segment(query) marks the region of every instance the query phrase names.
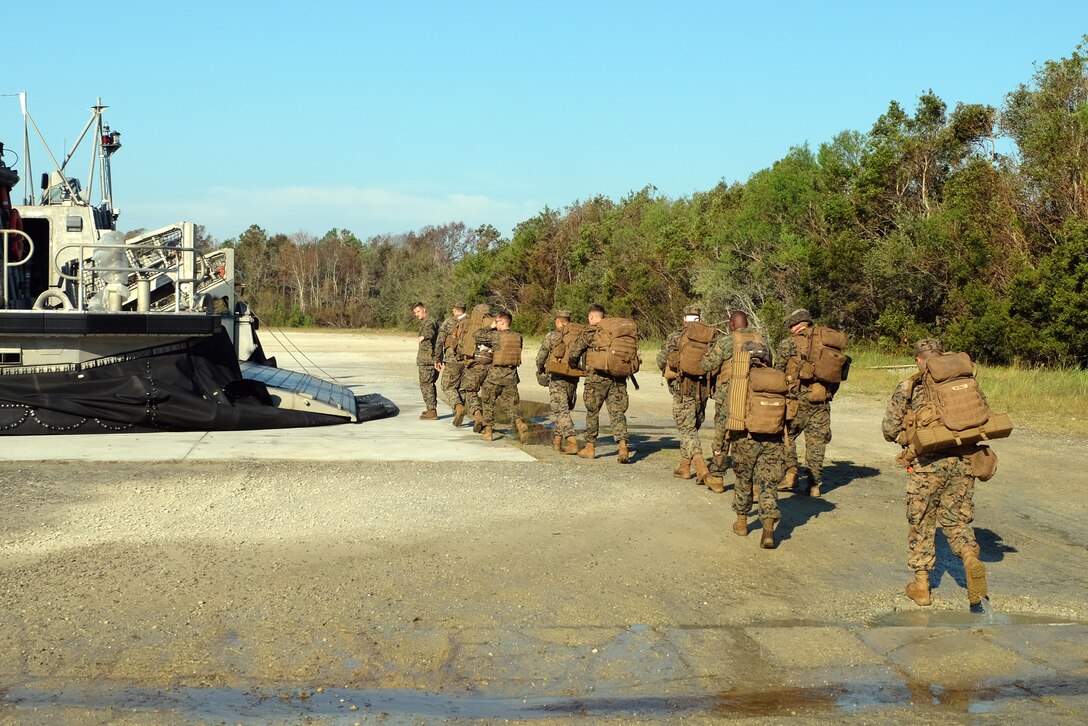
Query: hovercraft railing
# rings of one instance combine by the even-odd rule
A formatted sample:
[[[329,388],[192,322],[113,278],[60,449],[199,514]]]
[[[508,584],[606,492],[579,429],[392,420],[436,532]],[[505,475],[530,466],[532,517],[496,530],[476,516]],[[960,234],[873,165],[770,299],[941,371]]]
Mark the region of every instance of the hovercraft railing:
[[[3,307],[7,308],[10,303],[10,273],[12,269],[22,266],[31,259],[34,251],[33,239],[25,233],[19,230],[1,229],[0,234],[0,242],[3,248]],[[27,246],[23,259],[13,262],[9,258],[11,235],[24,239]]]

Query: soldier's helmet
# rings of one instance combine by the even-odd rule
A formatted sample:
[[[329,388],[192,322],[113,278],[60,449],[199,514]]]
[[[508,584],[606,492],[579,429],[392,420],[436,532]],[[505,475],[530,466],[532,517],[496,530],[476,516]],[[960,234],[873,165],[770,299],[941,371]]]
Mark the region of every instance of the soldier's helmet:
[[[683,313],[686,319],[693,319],[697,320],[701,318],[701,308],[697,305],[690,305],[685,307]]]
[[[568,320],[571,320],[571,312],[568,310],[556,310],[554,316],[556,318]]]
[[[804,322],[813,323],[812,316],[808,310],[800,307],[792,312],[783,319],[783,325],[788,329],[799,323]]]
[[[768,366],[772,364],[772,356],[770,352],[762,341],[750,340],[744,343],[741,349],[749,353],[750,357],[753,361],[759,360],[763,365]]]
[[[943,348],[941,342],[935,338],[925,338],[914,342],[913,351],[916,358],[926,353],[943,353]]]

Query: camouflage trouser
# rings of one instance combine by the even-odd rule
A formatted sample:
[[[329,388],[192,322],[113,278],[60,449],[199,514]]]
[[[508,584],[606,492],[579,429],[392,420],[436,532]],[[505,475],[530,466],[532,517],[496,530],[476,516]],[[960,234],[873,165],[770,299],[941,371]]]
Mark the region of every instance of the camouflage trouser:
[[[438,378],[438,372],[433,365],[419,365],[419,384],[423,399],[427,410],[433,410],[437,408],[437,399],[435,382]]]
[[[443,363],[443,367],[441,375],[441,387],[445,400],[452,408],[459,404],[464,404],[464,401],[459,390],[464,369],[464,365],[459,361],[449,361]]]
[[[464,403],[466,412],[471,416],[482,409],[479,392],[490,368],[490,365],[474,364],[465,366],[462,374],[458,391]]]
[[[692,459],[696,456],[702,456],[701,444],[698,432],[704,421],[707,400],[705,387],[700,391],[691,390],[691,394],[681,393],[678,385],[673,394],[673,401],[672,412],[679,433],[681,458]]]
[[[594,442],[598,435],[600,409],[606,404],[613,436],[617,442],[629,440],[625,413],[629,405],[629,400],[626,384],[626,378],[613,378],[590,372],[586,377],[583,386],[583,400],[587,410],[585,439],[588,444]]]
[[[790,444],[788,448],[786,464],[788,468],[796,467],[798,462],[796,449],[798,437],[803,433],[805,438],[805,452],[806,466],[811,474],[813,484],[822,486],[822,473],[827,443],[832,439],[830,412],[830,402],[814,404],[803,399],[799,401],[797,414],[790,426]]]
[[[754,488],[758,494],[759,517],[764,521],[779,519],[777,486],[784,475],[786,466],[785,459],[785,446],[780,437],[737,438],[732,444],[733,465],[736,475],[736,483],[734,489],[733,510],[738,514],[747,514],[752,502]]]
[[[496,383],[490,380],[485,380],[481,387],[479,394],[482,404],[483,422],[485,426],[492,426],[495,421],[496,406],[506,413],[508,420],[512,423],[521,417],[518,407],[520,402],[517,384],[508,384]]]
[[[576,435],[571,413],[576,401],[578,379],[551,375],[549,382],[549,404],[555,420],[554,432],[563,438],[572,437]]]
[[[971,524],[973,520],[973,499],[974,479],[968,459],[958,456],[946,456],[923,466],[916,465],[910,474],[907,489],[908,544],[909,548],[908,565],[913,571],[932,571],[936,557],[934,540],[937,526],[941,527],[952,551],[959,557],[972,550],[977,556],[978,550]]]

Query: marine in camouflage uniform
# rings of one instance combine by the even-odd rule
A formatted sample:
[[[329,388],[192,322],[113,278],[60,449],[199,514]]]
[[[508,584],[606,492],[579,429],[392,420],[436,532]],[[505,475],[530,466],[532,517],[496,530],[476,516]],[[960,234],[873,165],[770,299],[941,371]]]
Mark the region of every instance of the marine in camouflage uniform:
[[[936,559],[935,536],[937,526],[941,527],[951,549],[964,563],[969,601],[977,605],[987,594],[985,567],[979,560],[980,551],[971,526],[973,519],[973,495],[975,479],[968,454],[972,447],[917,455],[907,468],[909,476],[907,488],[908,566],[915,574],[915,579],[906,588],[907,595],[919,605],[931,605],[929,573],[934,567]],[[897,385],[882,421],[882,434],[886,440],[904,444],[908,417],[931,402],[920,379],[916,374]],[[919,367],[931,355],[941,352],[940,342],[933,338],[916,341],[914,350]]]
[[[714,397],[721,413],[721,438],[730,448],[736,478],[732,507],[737,516],[732,530],[741,537],[748,534],[748,514],[755,498],[762,527],[760,547],[769,549],[775,547],[774,530],[780,517],[777,487],[783,476],[786,465],[786,447],[783,434],[762,434],[729,432],[727,426],[730,382],[723,371]],[[702,360],[705,370],[721,370],[726,363],[732,360],[734,340],[732,335],[717,338]],[[765,341],[760,334],[758,339],[744,344],[756,349],[752,352],[752,366],[768,366],[773,362]],[[731,333],[742,334],[758,334],[757,330],[748,327],[747,315],[737,312],[730,317]]]
[[[684,331],[682,327],[668,334],[657,356],[657,365],[665,377],[673,400],[672,411],[680,442],[681,463],[673,473],[676,478],[689,479],[693,476],[690,468],[694,465],[697,484],[706,485],[713,491],[720,493],[724,491],[724,483],[719,475],[711,475],[702,452],[699,430],[705,419],[706,406],[710,396],[711,382],[709,374],[697,377],[678,370],[681,337]],[[684,311],[685,323],[700,321],[701,309],[696,306],[688,306]],[[665,374],[669,370],[675,377]]]
[[[445,400],[455,411],[454,425],[459,426],[461,422],[456,416],[459,412],[463,415],[464,402],[459,391],[460,383],[464,367],[463,362],[455,349],[446,347],[447,340],[457,322],[464,317],[466,308],[462,302],[452,306],[452,315],[441,323],[435,342],[436,357],[440,360],[435,366],[441,373],[440,385]]]
[[[808,493],[813,496],[820,496],[823,483],[822,475],[827,444],[832,440],[831,419],[831,402],[839,387],[838,383],[821,384],[826,390],[826,400],[821,402],[810,401],[812,382],[791,381],[791,396],[797,399],[798,403],[796,415],[790,425],[786,475],[781,485],[781,490],[792,490],[799,463],[796,448],[798,437],[803,434],[805,438],[805,464],[811,478]],[[786,371],[791,358],[799,361],[797,338],[799,334],[812,325],[812,316],[807,310],[797,309],[782,321],[791,334],[780,342],[776,354],[776,368]]]
[[[571,322],[571,311],[561,310],[556,313],[555,324],[557,328],[545,335],[543,339],[535,361],[538,382],[548,387],[549,395],[549,405],[554,419],[553,450],[562,450],[567,454],[577,454],[576,434],[571,413],[576,401],[578,382],[578,377],[546,372],[547,361],[556,345],[561,344],[563,333],[561,329]],[[562,445],[565,440],[567,445],[564,450]]]
[[[476,343],[477,354],[472,358],[464,359],[464,366],[458,391],[464,403],[464,411],[474,419],[473,431],[478,434],[484,429],[482,403],[479,393],[490,368],[491,350],[485,345]],[[474,312],[491,308],[486,304],[479,304],[474,308]],[[476,331],[468,331],[468,335],[475,336]]]
[[[730,316],[729,325],[730,333],[716,336],[703,360],[703,368],[711,375],[716,374],[712,397],[715,403],[713,449],[713,464],[720,474],[728,469],[728,455],[730,451],[731,443],[727,435],[727,425],[729,413],[730,375],[731,371],[727,365],[732,359],[734,344],[733,333],[751,334],[759,331],[749,327],[746,313],[735,311]]]
[[[520,401],[518,390],[519,377],[517,366],[493,364],[487,367],[487,372],[479,393],[482,406],[483,436],[484,440],[492,440],[496,406],[501,407],[518,430],[520,442],[525,443],[528,438],[528,429],[522,418],[518,408]],[[501,335],[517,335],[509,332],[510,316],[505,313],[501,313],[496,317],[493,328],[477,330],[474,334],[474,339],[478,347],[484,347],[493,351],[499,348]]]
[[[435,366],[436,358],[436,340],[440,325],[436,318],[429,316],[423,303],[417,302],[412,305],[413,314],[419,322],[418,347],[416,359],[420,389],[425,405],[425,411],[420,415],[421,419],[433,420],[437,418],[437,399],[435,383],[438,377],[438,372]]]
[[[626,376],[612,376],[593,369],[587,369],[583,385],[583,401],[587,409],[585,437],[586,445],[577,454],[584,458],[595,458],[595,443],[599,430],[599,418],[601,407],[607,407],[612,434],[618,445],[618,463],[627,463],[629,459],[628,441],[629,437],[625,413],[629,405]],[[580,367],[582,357],[591,345],[596,332],[595,325],[606,316],[603,307],[596,305],[590,307],[588,315],[589,326],[580,338],[574,341],[568,355],[570,367]]]

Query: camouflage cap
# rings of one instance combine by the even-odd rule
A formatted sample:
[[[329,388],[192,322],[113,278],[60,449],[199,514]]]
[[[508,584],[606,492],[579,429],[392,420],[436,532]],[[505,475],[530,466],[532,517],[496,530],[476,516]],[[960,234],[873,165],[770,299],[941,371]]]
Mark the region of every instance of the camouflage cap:
[[[787,328],[791,328],[801,322],[813,322],[811,314],[807,309],[799,308],[792,312],[783,319],[783,325]]]
[[[939,353],[943,353],[943,348],[939,340],[935,338],[925,338],[914,342],[913,351],[916,358],[926,353],[934,352]]]
[[[684,316],[692,316],[701,317],[701,307],[697,305],[690,305],[685,307],[683,312]]]
[[[554,316],[556,318],[571,320],[571,312],[568,310],[556,310]]]
[[[455,302],[451,305],[451,309],[467,310],[467,305],[463,302]]]

